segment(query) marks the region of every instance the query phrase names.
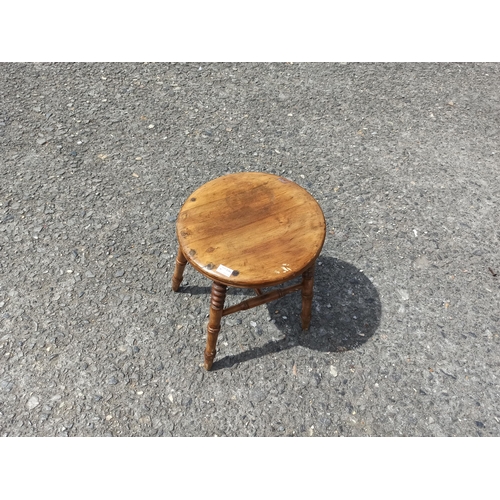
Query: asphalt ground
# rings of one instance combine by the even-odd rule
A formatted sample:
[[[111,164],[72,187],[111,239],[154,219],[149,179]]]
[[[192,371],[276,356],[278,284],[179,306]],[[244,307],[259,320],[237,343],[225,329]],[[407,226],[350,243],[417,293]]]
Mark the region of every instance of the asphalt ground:
[[[492,436],[500,435],[499,345],[500,215],[499,210],[500,64],[164,64],[2,63],[0,69],[0,431],[2,436]],[[296,295],[224,318],[213,372],[202,369],[210,282],[187,266],[181,292],[172,293],[170,286],[176,251],[175,220],[181,206],[194,189],[218,176],[238,171],[261,171],[282,175],[304,187],[319,201],[327,220],[327,236],[316,272],[311,331],[300,330],[300,296]],[[229,305],[250,294],[236,289],[227,294]]]

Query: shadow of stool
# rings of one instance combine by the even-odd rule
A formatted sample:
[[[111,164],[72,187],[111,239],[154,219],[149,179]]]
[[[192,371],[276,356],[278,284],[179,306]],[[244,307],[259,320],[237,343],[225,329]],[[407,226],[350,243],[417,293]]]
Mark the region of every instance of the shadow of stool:
[[[380,324],[382,311],[379,293],[369,278],[354,266],[341,260],[326,256],[320,256],[317,263],[318,270],[316,274],[314,298],[312,307],[313,311],[310,329],[306,334],[299,328],[295,319],[297,307],[297,298],[291,295],[267,305],[269,315],[278,329],[284,334],[284,338],[269,342],[258,348],[250,349],[239,354],[222,358],[214,366],[214,370],[226,368],[245,362],[299,346],[322,352],[343,352],[356,349],[369,340],[376,332]]]

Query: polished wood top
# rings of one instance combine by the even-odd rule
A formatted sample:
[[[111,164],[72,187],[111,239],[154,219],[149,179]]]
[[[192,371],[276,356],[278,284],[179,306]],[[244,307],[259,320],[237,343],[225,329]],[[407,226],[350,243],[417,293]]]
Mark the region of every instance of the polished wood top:
[[[244,172],[222,176],[203,185],[190,196],[181,209],[177,221],[177,234],[181,249],[188,261],[199,271],[212,280],[231,286],[253,288],[270,286],[285,282],[303,273],[320,253],[325,237],[325,219],[319,204],[307,191],[290,180],[270,174],[251,172]]]

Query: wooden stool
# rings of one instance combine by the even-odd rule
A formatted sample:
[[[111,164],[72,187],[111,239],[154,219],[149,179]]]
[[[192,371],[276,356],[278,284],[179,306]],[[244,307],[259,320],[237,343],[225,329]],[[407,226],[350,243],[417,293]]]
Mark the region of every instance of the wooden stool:
[[[209,182],[198,189],[190,196],[181,209],[177,221],[177,234],[179,246],[172,283],[172,291],[178,291],[187,262],[212,281],[209,322],[204,367],[211,370],[216,353],[216,344],[222,316],[261,305],[301,289],[302,299],[302,329],[309,329],[313,292],[314,265],[323,245],[325,237],[325,220],[321,208],[312,196],[304,189],[288,179],[265,173],[247,172],[226,175]],[[230,307],[224,308],[227,286],[255,289],[257,296]],[[302,274],[302,281],[295,285],[264,293],[260,289],[281,284]]]

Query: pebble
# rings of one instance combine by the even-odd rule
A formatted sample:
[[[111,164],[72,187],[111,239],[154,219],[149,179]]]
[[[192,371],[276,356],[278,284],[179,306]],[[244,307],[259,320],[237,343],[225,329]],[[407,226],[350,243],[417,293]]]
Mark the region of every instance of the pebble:
[[[114,385],[118,384],[118,379],[114,376],[112,376],[112,377],[108,379],[108,385]]]
[[[266,399],[267,394],[262,390],[260,389],[254,389],[250,392],[249,397],[249,399],[253,402],[261,402]]]
[[[37,139],[36,143],[39,145],[42,145],[46,143],[47,142],[46,139]]]
[[[10,391],[13,386],[13,383],[10,381],[6,380],[2,380],[1,382],[0,380],[0,388],[6,390],[6,391]]]
[[[93,272],[89,270],[85,272],[85,276],[88,278],[94,278],[95,276]]]
[[[125,271],[123,270],[120,270],[116,271],[116,272],[114,276],[117,278],[122,277],[125,273]]]
[[[414,261],[414,267],[417,269],[427,269],[430,265],[430,264],[426,256],[424,255],[420,256]]]
[[[321,378],[319,374],[315,373],[310,377],[310,382],[312,386],[317,387],[318,387],[321,381]]]
[[[39,401],[38,397],[34,396],[31,396],[26,405],[29,410],[31,410],[35,408],[39,405]]]
[[[330,366],[330,373],[333,377],[337,377],[338,375],[337,369],[333,366]]]
[[[257,325],[258,324],[254,321],[250,321],[250,325],[253,327],[256,327]]]

